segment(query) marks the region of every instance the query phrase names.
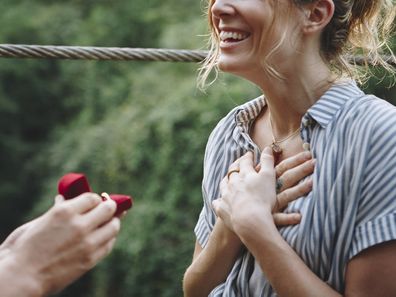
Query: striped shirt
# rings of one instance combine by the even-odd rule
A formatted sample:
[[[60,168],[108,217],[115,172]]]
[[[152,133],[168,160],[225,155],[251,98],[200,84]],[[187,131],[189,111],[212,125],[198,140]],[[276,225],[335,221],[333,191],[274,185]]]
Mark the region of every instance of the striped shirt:
[[[310,145],[310,149],[317,162],[313,175],[313,189],[309,194],[294,201],[287,207],[286,212],[301,212],[302,220],[300,224],[279,229],[282,236],[314,273],[338,292],[343,293],[345,286],[345,271],[349,260],[363,250],[380,243],[396,239],[396,107],[374,96],[364,94],[353,81],[334,84],[303,116],[301,124],[301,139]],[[205,247],[216,219],[210,202],[220,196],[219,185],[232,162],[248,151],[253,151],[257,163],[260,157],[260,151],[248,134],[250,126],[265,105],[265,98],[261,96],[234,109],[220,121],[210,135],[206,149],[204,161],[203,193],[204,205],[195,228],[197,240],[201,246]],[[262,272],[258,264],[249,252],[245,252],[235,263],[226,281],[214,289],[209,296],[277,296]]]

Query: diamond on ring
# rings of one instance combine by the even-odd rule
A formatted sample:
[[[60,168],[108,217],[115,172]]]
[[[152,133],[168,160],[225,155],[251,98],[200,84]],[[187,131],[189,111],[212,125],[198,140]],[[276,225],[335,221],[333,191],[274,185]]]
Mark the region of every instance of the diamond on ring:
[[[101,196],[103,201],[110,200],[111,200],[111,198],[109,194],[105,192],[104,192],[99,196]]]

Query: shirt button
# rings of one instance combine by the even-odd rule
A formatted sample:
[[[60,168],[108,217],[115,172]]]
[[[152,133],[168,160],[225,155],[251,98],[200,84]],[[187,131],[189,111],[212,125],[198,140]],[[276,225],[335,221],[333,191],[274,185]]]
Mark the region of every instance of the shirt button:
[[[304,142],[306,143],[303,143],[303,147],[304,151],[310,151],[310,144],[308,142]]]
[[[303,126],[306,128],[312,125],[313,123],[312,119],[310,118],[304,118],[302,121]]]

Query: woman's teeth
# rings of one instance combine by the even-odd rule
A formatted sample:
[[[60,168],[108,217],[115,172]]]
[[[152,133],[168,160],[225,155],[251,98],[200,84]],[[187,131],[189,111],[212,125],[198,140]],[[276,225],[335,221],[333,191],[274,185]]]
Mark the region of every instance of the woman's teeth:
[[[221,31],[220,34],[220,40],[223,41],[240,41],[248,37],[248,35],[247,33],[243,33],[226,31]]]

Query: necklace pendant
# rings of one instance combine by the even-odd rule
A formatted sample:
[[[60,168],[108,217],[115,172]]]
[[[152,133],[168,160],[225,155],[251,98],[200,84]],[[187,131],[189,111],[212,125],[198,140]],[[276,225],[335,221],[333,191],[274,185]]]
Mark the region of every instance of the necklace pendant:
[[[280,159],[281,156],[283,151],[282,152],[282,148],[275,142],[274,141],[271,145],[271,148],[273,153],[275,164],[277,164],[279,159]]]

